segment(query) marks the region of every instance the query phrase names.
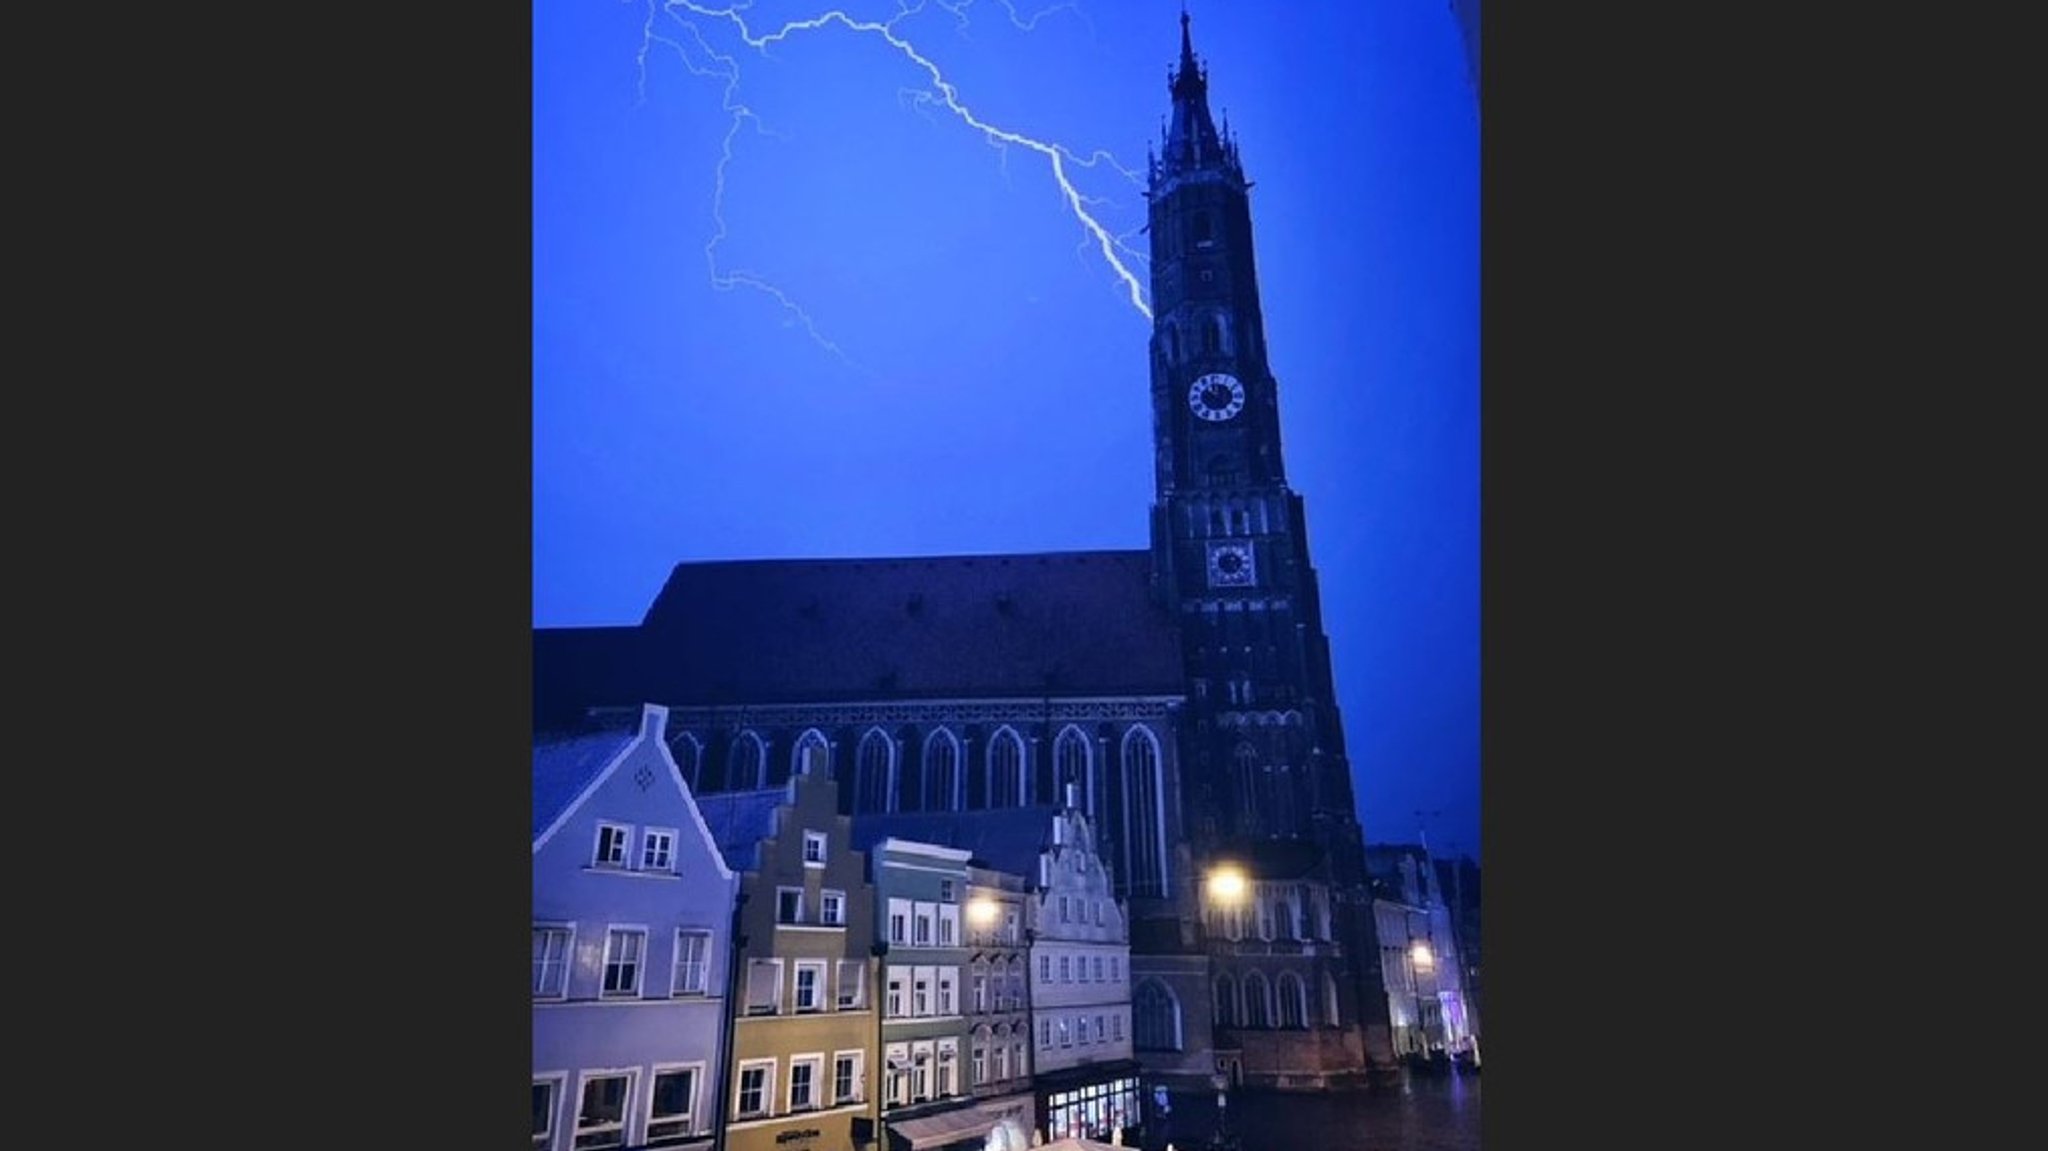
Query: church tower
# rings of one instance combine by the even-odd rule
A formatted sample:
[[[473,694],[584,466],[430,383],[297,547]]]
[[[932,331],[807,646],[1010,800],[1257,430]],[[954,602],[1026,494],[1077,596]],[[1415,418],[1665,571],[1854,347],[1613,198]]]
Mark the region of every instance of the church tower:
[[[1361,839],[1301,497],[1287,485],[1281,441],[1278,387],[1268,357],[1254,258],[1249,191],[1236,140],[1211,117],[1205,68],[1196,61],[1186,11],[1182,12],[1179,65],[1168,72],[1172,111],[1159,152],[1149,158],[1149,226],[1154,324],[1150,361],[1156,461],[1151,533],[1155,593],[1179,621],[1188,694],[1180,754],[1189,860],[1197,877],[1219,867],[1246,867],[1262,893],[1290,892],[1307,882],[1328,893],[1335,948],[1324,971],[1347,991],[1319,1021],[1361,1037],[1386,1020]],[[1243,951],[1211,931],[1210,944],[1219,982],[1242,967]],[[1354,1038],[1353,1056],[1331,1055],[1340,1064],[1375,1046],[1370,1038]]]
[[[1196,62],[1184,11],[1179,66],[1168,75],[1174,105],[1161,152],[1151,159],[1148,197],[1154,324],[1150,369],[1157,462],[1151,538],[1158,592],[1182,622],[1194,744],[1182,766],[1190,785],[1189,829],[1199,848],[1246,840],[1301,840],[1326,850],[1336,881],[1363,880],[1359,827],[1321,617],[1316,575],[1309,560],[1302,497],[1287,486],[1281,444],[1277,385],[1268,361],[1254,261],[1248,190],[1235,139],[1215,125],[1208,105],[1206,71]]]

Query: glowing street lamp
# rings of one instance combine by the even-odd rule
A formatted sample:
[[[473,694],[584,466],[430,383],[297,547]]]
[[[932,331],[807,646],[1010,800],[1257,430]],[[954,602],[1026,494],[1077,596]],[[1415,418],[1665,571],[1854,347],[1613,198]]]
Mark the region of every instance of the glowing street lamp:
[[[966,905],[966,912],[969,923],[977,927],[986,929],[994,925],[998,917],[1000,908],[996,900],[983,895],[978,895],[971,898]]]
[[[1233,865],[1225,864],[1212,869],[1208,876],[1207,885],[1210,896],[1220,904],[1235,905],[1244,898],[1248,888],[1246,877],[1241,869]]]

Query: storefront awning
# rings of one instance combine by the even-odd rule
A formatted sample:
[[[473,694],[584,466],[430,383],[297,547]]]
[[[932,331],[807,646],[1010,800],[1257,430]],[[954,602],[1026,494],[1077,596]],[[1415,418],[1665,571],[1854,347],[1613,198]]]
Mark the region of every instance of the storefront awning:
[[[972,1107],[968,1107],[938,1114],[889,1122],[890,1130],[908,1141],[911,1151],[924,1151],[929,1148],[937,1148],[959,1141],[983,1137],[998,1121],[996,1117]]]

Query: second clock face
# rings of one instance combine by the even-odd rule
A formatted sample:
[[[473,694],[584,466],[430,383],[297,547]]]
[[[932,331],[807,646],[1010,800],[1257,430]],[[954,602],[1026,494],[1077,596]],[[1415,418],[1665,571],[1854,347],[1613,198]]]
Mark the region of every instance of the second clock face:
[[[1249,546],[1239,543],[1211,544],[1208,556],[1208,574],[1210,587],[1249,586],[1256,582],[1252,551]]]
[[[1219,422],[1230,419],[1243,409],[1246,399],[1245,389],[1240,381],[1228,373],[1217,372],[1203,375],[1191,383],[1188,395],[1189,406],[1196,416],[1212,422]]]

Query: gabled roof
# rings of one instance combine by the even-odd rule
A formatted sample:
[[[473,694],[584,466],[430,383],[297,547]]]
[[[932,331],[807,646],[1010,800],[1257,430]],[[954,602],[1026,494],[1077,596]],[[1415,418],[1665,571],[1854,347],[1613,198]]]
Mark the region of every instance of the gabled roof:
[[[1052,847],[1052,823],[1058,808],[1051,805],[962,812],[870,814],[853,818],[852,844],[858,850],[867,851],[883,839],[898,838],[968,850],[971,864],[1023,877],[1028,888],[1037,884],[1040,854]]]
[[[730,869],[736,871],[755,870],[758,866],[758,847],[763,839],[775,833],[775,812],[780,807],[793,802],[791,787],[785,786],[766,789],[701,796],[696,800],[704,822]]]
[[[535,635],[536,713],[654,698],[678,705],[986,696],[1015,697],[1178,694],[1184,690],[1182,659],[1173,617],[1152,601],[1150,552],[1134,550],[967,556],[695,563],[677,565],[638,629],[553,629]]]
[[[533,752],[533,835],[536,841],[566,813],[570,807],[639,736],[636,728],[601,732],[536,743]]]

